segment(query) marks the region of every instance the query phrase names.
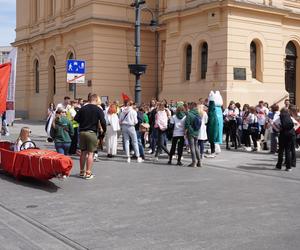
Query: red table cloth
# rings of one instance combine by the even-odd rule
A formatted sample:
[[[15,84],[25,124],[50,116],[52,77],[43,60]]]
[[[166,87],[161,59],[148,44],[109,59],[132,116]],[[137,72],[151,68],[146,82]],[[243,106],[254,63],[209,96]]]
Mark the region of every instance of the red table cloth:
[[[44,180],[50,179],[59,175],[64,175],[69,176],[73,165],[73,160],[69,157],[49,150],[31,149],[25,150],[18,152],[9,151],[10,145],[4,144],[0,142],[0,164],[3,169],[17,178],[24,177],[31,177]]]

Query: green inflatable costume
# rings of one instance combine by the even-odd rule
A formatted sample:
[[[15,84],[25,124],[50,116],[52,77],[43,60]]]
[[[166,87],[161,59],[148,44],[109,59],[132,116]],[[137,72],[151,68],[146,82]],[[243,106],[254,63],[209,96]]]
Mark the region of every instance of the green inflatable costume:
[[[212,143],[214,143],[218,141],[219,135],[219,128],[218,119],[216,111],[215,103],[214,101],[210,101],[209,103],[208,114],[207,133],[209,142]]]

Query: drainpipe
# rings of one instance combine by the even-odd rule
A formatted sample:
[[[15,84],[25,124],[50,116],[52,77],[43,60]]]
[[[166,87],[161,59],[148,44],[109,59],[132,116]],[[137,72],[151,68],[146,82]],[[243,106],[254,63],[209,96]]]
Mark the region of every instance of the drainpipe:
[[[159,74],[159,68],[160,70],[159,61],[159,41],[160,35],[159,37],[159,33],[156,29],[155,34],[155,45],[156,63],[155,73],[156,89],[156,100],[158,100],[160,92]],[[157,0],[156,3],[155,13],[156,15],[157,25],[159,25],[159,0]]]

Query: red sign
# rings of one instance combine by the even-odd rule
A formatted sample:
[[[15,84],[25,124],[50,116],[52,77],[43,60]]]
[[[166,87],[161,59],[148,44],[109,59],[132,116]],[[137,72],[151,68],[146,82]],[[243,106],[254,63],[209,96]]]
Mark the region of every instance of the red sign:
[[[11,63],[7,63],[5,64],[0,64],[0,114],[4,113],[6,110],[6,104],[8,89],[8,85],[10,76],[11,68]]]

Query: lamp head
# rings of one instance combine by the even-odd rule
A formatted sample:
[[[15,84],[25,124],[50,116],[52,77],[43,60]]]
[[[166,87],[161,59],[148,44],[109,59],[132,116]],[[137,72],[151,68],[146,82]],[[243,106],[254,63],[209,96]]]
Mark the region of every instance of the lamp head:
[[[158,24],[156,20],[152,19],[150,23],[150,27],[151,31],[155,32],[158,27]]]

